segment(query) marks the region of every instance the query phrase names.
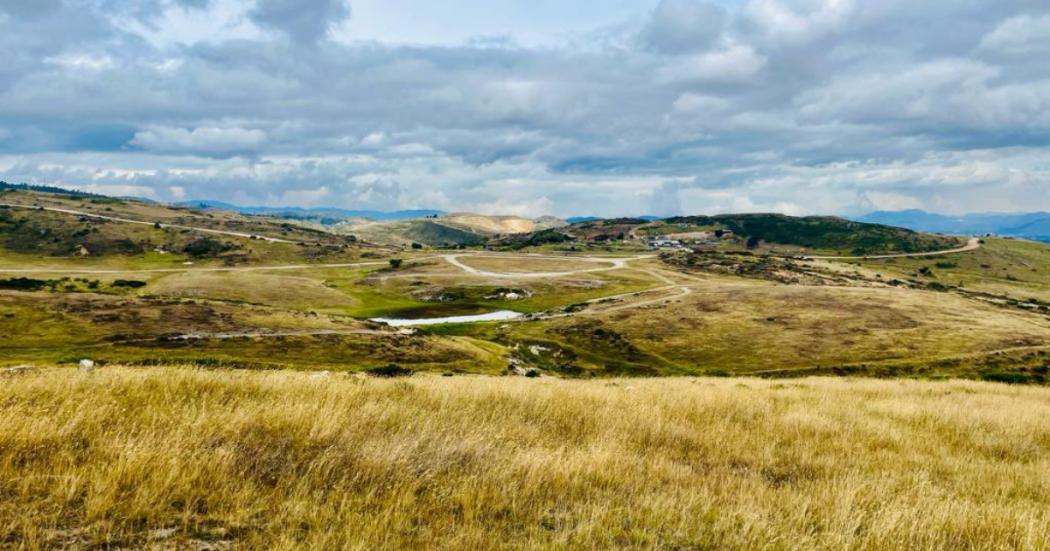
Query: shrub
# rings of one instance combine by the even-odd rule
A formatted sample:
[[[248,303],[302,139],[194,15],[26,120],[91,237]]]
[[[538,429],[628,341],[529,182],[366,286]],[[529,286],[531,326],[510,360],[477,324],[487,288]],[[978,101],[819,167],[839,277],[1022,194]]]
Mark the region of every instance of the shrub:
[[[183,247],[182,252],[196,258],[204,258],[213,257],[236,248],[234,245],[221,241],[205,237],[199,238],[189,243]]]
[[[129,280],[117,279],[112,284],[113,287],[124,288],[133,288],[131,289],[141,288],[147,285],[147,283],[143,281],[133,280]]]
[[[34,291],[42,289],[50,283],[47,281],[21,277],[12,279],[0,280],[0,289],[28,291]]]
[[[366,373],[375,377],[388,378],[407,377],[413,375],[414,371],[411,369],[403,367],[397,364],[387,364],[386,366],[374,367],[366,370]]]
[[[1012,384],[1025,384],[1029,382],[1029,377],[1026,373],[1018,372],[994,371],[986,371],[981,373],[980,374],[980,378],[985,381]]]

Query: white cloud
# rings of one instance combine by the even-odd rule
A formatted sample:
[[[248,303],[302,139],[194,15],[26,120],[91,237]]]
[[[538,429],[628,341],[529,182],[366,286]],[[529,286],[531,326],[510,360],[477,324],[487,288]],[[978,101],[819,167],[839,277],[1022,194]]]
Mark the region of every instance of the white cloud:
[[[687,92],[678,97],[673,103],[672,108],[678,112],[690,114],[715,114],[725,112],[731,108],[732,104],[726,99],[719,97],[702,94]]]
[[[980,48],[986,51],[1015,56],[1050,55],[1050,16],[1035,17],[1028,15],[1023,15],[1006,20],[981,39]]]
[[[151,198],[156,196],[156,192],[152,187],[132,185],[110,184],[88,184],[86,185],[77,185],[69,186],[81,191],[91,193],[124,197],[136,197]]]
[[[791,45],[797,45],[821,39],[829,35],[844,32],[858,11],[859,0],[750,0],[743,9],[744,15],[766,36],[780,43]]]
[[[907,195],[901,193],[873,191],[863,192],[863,196],[870,205],[873,210],[879,210],[888,211],[918,209],[924,208],[923,201],[916,197]]]
[[[47,58],[44,61],[48,63],[75,70],[90,71],[101,71],[115,67],[115,61],[110,57],[106,55],[93,55],[85,53],[74,54],[71,53]]]
[[[154,127],[136,133],[130,144],[146,150],[175,153],[194,153],[208,155],[223,155],[254,150],[267,142],[267,133],[261,130],[232,127],[200,127],[190,130],[182,128]]]
[[[686,82],[738,82],[750,80],[765,67],[767,60],[752,47],[748,45],[736,44],[722,50],[693,55],[676,60],[661,69],[659,75],[660,81],[665,83]]]
[[[466,211],[488,215],[505,215],[527,217],[534,218],[554,214],[554,202],[545,196],[523,201],[518,201],[506,199],[498,199],[493,201],[480,203],[466,203]]]

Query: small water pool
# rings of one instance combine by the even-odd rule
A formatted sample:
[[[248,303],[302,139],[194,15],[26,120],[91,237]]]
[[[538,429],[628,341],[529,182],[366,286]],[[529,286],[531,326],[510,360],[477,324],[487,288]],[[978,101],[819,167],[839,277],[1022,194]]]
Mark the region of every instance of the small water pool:
[[[435,325],[457,323],[490,322],[493,321],[504,321],[516,319],[521,317],[525,314],[508,310],[501,310],[482,314],[413,319],[393,318],[372,318],[371,321],[382,323],[395,327],[405,327]]]

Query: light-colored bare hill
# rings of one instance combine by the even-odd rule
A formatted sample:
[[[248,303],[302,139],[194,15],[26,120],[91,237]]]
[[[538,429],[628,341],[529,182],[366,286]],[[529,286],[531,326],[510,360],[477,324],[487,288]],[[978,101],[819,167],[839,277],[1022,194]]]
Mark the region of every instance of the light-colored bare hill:
[[[540,219],[534,219],[512,216],[492,216],[469,213],[456,213],[439,218],[443,222],[482,233],[495,234],[513,234],[528,233],[562,225],[566,224],[558,219],[547,217]]]
[[[353,235],[364,241],[388,245],[407,245],[413,243],[419,243],[436,246],[449,245],[475,245],[499,234],[523,234],[564,225],[563,221],[549,216],[534,220],[526,218],[510,216],[490,216],[468,213],[457,213],[434,218],[399,221],[348,220],[334,227],[337,233]]]

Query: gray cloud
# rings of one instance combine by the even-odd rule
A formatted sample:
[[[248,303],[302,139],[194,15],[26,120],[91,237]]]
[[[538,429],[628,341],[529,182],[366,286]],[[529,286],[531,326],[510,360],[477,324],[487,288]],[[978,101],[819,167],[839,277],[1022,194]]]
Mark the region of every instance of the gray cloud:
[[[332,26],[340,23],[350,16],[350,8],[345,0],[258,0],[256,7],[249,13],[249,17],[260,26],[278,30],[286,34],[294,41],[305,43],[312,43],[324,37]]]
[[[661,0],[655,9],[640,36],[644,45],[662,53],[678,53],[689,52],[708,48],[722,36],[726,18],[725,10],[719,6],[702,0]]]
[[[969,4],[946,0],[750,0],[731,10],[694,0],[665,0],[638,22],[604,29],[593,43],[527,48],[508,40],[476,40],[460,45],[401,45],[335,41],[328,32],[349,18],[349,5],[328,0],[311,2],[210,0],[128,3],[100,0],[57,3],[46,9],[0,0],[0,49],[11,53],[0,67],[0,179],[145,190],[157,198],[205,197],[258,203],[303,202],[379,208],[514,209],[533,214],[636,214],[760,209],[793,212],[845,212],[873,206],[917,205],[944,210],[1050,208],[1044,159],[1050,152],[1050,69],[1045,62],[1049,5],[1029,0]],[[158,33],[190,23],[179,17],[220,18],[216,36],[186,44],[148,40],[138,27]]]

